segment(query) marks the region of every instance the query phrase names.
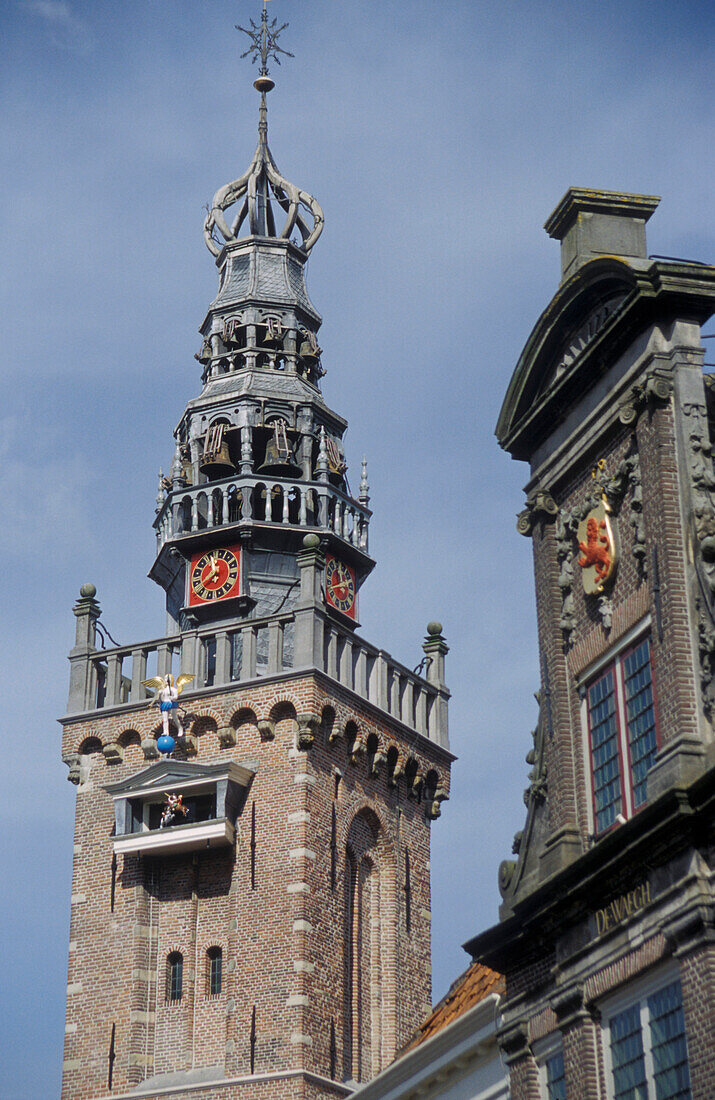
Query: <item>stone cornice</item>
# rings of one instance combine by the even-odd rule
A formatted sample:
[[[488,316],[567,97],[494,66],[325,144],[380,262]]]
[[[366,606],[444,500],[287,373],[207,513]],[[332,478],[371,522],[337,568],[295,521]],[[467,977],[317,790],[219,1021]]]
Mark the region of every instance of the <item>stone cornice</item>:
[[[525,951],[539,947],[542,951],[564,925],[564,913],[568,911],[568,926],[572,925],[593,911],[593,899],[602,895],[605,883],[626,876],[629,870],[651,866],[655,860],[662,864],[684,849],[697,843],[704,821],[709,820],[715,807],[715,768],[711,768],[707,773],[687,788],[670,788],[619,828],[596,842],[593,847],[562,870],[551,876],[515,905],[513,915],[465,943],[464,948],[473,957],[502,972],[515,961],[521,943]]]
[[[510,383],[498,421],[496,432],[500,445],[515,458],[527,459],[584,390],[592,386],[613,360],[649,325],[660,319],[679,316],[697,321],[706,320],[715,310],[715,268],[706,265],[655,261],[626,262],[616,257],[605,257],[589,261],[559,289],[537,322],[526,344]],[[544,393],[542,388],[570,331],[596,307],[618,293],[624,298],[558,377],[554,378]]]

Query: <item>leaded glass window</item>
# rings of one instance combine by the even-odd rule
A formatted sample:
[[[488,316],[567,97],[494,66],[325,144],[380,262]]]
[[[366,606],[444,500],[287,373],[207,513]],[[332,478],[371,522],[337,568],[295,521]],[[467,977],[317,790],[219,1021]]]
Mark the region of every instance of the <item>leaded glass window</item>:
[[[546,1084],[548,1100],[567,1100],[565,1077],[565,1072],[563,1052],[560,1051],[547,1059],[545,1063],[546,1075]]]
[[[687,1047],[680,981],[675,980],[663,988],[634,1002],[623,1009],[611,1015],[608,1021],[613,1100],[691,1100]]]
[[[614,1086],[614,1100],[648,1100],[639,1005],[634,1005],[611,1019],[610,1027],[611,1041],[611,1052]]]
[[[166,992],[166,1000],[169,1002],[181,1001],[183,990],[183,956],[178,952],[172,952],[167,959]]]
[[[207,953],[207,992],[209,996],[216,996],[220,994],[222,989],[222,949],[219,947],[210,947]]]
[[[683,1010],[682,1006],[680,984],[676,982],[648,997],[648,1008],[656,1100],[687,1100],[691,1095]]]
[[[657,747],[655,718],[650,661],[650,641],[646,638],[624,657],[623,666],[630,763],[634,808],[641,806],[646,800],[646,777],[655,760]]]
[[[619,757],[619,744],[614,671],[610,670],[590,688],[588,694],[591,742],[594,802],[597,834],[602,832],[613,824],[622,807],[621,779]]]
[[[613,661],[586,689],[586,703],[588,723],[595,835],[599,835],[614,825],[619,815],[627,818],[646,802],[647,776],[654,763],[657,750],[656,713],[651,671],[650,640],[647,636]]]

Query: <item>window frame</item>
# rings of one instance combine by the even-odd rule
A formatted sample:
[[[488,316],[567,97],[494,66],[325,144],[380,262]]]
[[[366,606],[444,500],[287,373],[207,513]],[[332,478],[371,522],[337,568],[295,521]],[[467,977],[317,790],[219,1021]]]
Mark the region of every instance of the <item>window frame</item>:
[[[624,668],[626,659],[646,640],[649,644],[649,660],[656,754],[662,747],[657,699],[658,695],[653,660],[653,645],[650,616],[630,630],[596,662],[579,676],[578,685],[581,704],[585,772],[590,792],[587,807],[590,833],[594,839],[599,839],[620,825],[616,819],[619,813],[628,821],[649,803],[646,798],[639,806],[635,806],[632,749],[629,733],[625,687],[626,678]],[[597,826],[598,815],[594,771],[591,714],[589,703],[589,691],[609,674],[613,674],[620,791],[620,807],[611,824],[599,830]]]
[[[224,977],[223,958],[223,948],[217,944],[213,944],[206,949],[206,977],[205,996],[208,998],[215,998],[220,996],[223,992]],[[212,989],[214,976],[214,963],[218,962],[218,990]]]
[[[640,1030],[647,1094],[647,1100],[656,1100],[650,1013],[648,1002],[651,997],[677,982],[680,988],[680,1005],[684,1015],[681,969],[676,965],[661,966],[654,972],[632,982],[599,1003],[603,1060],[607,1100],[614,1100],[615,1092],[610,1028],[612,1019],[631,1008],[638,1006]],[[690,1056],[687,1031],[684,1018],[683,1036],[685,1040],[691,1097],[692,1093],[692,1080],[690,1076]]]
[[[170,1006],[180,1004],[183,998],[183,971],[184,957],[182,952],[176,950],[170,952],[166,957],[165,1003]],[[174,985],[174,967],[178,964],[179,968],[178,995],[173,995]]]
[[[538,1068],[540,1094],[544,1100],[549,1100],[548,1064],[556,1057],[560,1055],[564,1061],[565,1070],[565,1055],[561,1031],[556,1031],[535,1042],[531,1048]],[[564,1090],[566,1091],[564,1077]]]

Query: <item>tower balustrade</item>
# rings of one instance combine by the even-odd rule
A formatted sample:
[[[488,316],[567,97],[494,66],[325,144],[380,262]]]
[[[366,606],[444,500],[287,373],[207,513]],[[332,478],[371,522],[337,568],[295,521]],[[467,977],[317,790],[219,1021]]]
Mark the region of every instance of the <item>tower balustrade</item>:
[[[361,550],[368,552],[368,536],[371,511],[329,483],[307,483],[285,478],[240,475],[174,490],[167,497],[154,522],[159,550],[171,538],[204,530],[244,522],[272,523],[331,532]]]
[[[307,666],[293,645],[296,616],[292,613],[259,619],[253,618],[231,628],[198,627],[173,635],[128,645],[102,649],[92,648],[72,660],[84,662],[84,674],[72,681],[83,684],[81,691],[69,694],[68,713],[75,720],[80,714],[105,713],[115,707],[123,711],[144,708],[154,694],[141,684],[155,669],[157,676],[190,672],[195,676],[192,687],[181,696],[187,703],[209,690],[227,688],[289,673],[300,674]],[[312,667],[436,744],[446,747],[448,742],[446,701],[449,695],[442,679],[440,659],[429,656],[436,643],[433,637],[425,641],[427,679],[401,664],[385,651],[335,623],[321,609],[312,609],[319,641]]]

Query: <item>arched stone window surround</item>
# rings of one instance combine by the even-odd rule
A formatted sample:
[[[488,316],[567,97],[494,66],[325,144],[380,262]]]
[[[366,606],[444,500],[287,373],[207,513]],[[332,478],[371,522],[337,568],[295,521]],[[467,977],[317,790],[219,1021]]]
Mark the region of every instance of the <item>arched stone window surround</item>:
[[[342,833],[342,848],[345,860],[345,919],[343,1069],[347,1078],[366,1080],[378,1072],[393,1059],[396,1012],[396,961],[397,896],[395,855],[385,827],[374,807],[365,802],[356,809]]]

